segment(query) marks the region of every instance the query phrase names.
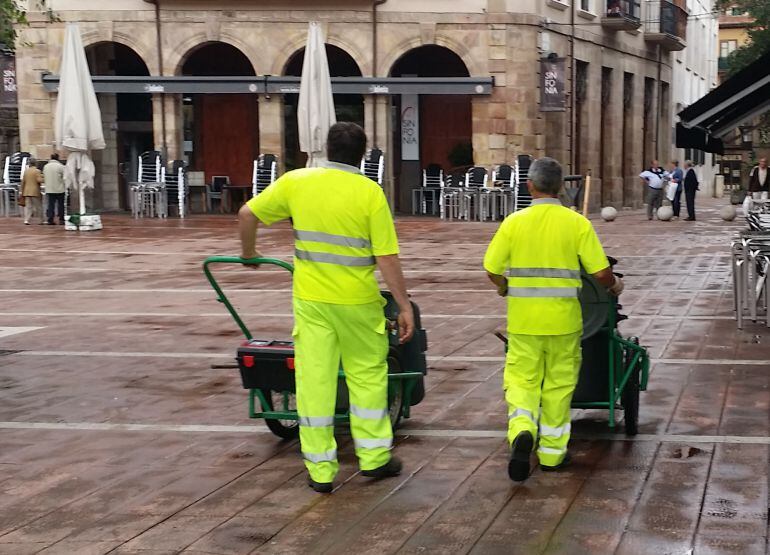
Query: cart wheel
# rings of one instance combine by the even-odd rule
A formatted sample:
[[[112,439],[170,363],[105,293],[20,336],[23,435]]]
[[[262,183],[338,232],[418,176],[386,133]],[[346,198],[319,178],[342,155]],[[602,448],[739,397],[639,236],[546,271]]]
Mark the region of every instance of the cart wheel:
[[[397,429],[399,423],[403,412],[404,394],[404,384],[403,380],[389,380],[388,385],[388,392],[389,414],[392,427],[393,430]],[[402,372],[401,365],[397,357],[390,353],[387,359],[389,374],[398,373]]]
[[[262,389],[262,393],[268,404],[268,406],[263,409],[271,411],[277,406],[279,410],[287,410],[296,411],[296,397],[295,393],[289,392],[281,392]],[[288,440],[297,438],[299,434],[299,422],[295,420],[264,419],[271,432],[280,437]]]
[[[625,387],[622,397],[622,403],[624,411],[624,418],[626,435],[633,436],[638,435],[638,424],[640,397],[640,370],[636,369],[631,375]],[[626,351],[624,358],[625,366],[629,365],[634,354],[629,351]],[[634,337],[629,340],[637,344],[639,343],[638,338]]]

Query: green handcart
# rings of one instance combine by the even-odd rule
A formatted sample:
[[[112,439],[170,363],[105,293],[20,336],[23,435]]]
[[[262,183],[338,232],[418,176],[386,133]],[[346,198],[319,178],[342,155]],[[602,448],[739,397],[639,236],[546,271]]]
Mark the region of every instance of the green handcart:
[[[583,409],[605,409],[609,411],[609,428],[614,430],[617,424],[616,411],[623,410],[626,435],[637,435],[640,398],[640,392],[647,389],[650,363],[647,349],[640,345],[637,337],[624,338],[617,329],[618,323],[627,318],[620,313],[621,306],[617,298],[611,295],[591,276],[583,273],[580,297],[584,327],[582,339],[583,359],[578,382],[572,401],[572,408]],[[609,258],[613,268],[617,263],[617,259]],[[505,336],[498,334],[501,339],[508,345]]]
[[[254,265],[275,266],[293,274],[294,269],[291,264],[277,259],[261,258],[246,260],[236,257],[212,256],[205,260],[203,266],[204,274],[217,295],[217,300],[223,304],[246,338],[238,348],[236,358],[241,376],[243,387],[249,391],[249,417],[256,419],[264,419],[269,429],[276,435],[285,439],[297,438],[299,431],[299,418],[296,408],[294,369],[294,343],[290,340],[283,341],[255,339],[214,276],[211,267],[215,265]],[[415,315],[415,335],[410,341],[402,345],[398,343],[398,332],[395,326],[398,316],[398,307],[389,292],[383,291],[385,319],[389,323],[388,380],[388,399],[390,419],[395,430],[401,419],[410,417],[410,409],[421,402],[425,394],[424,378],[427,373],[427,335],[421,325],[419,307],[412,303]],[[340,368],[335,423],[349,422],[349,402],[343,367]]]

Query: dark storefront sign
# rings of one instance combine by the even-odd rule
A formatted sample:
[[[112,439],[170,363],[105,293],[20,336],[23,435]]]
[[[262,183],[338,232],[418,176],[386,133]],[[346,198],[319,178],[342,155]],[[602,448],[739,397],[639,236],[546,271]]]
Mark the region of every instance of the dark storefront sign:
[[[565,58],[555,58],[553,59],[541,59],[541,65],[540,78],[541,100],[540,111],[549,112],[565,111],[566,107],[565,102]]]
[[[0,56],[0,71],[2,71],[2,89],[0,89],[0,106],[5,107],[15,107],[17,104],[17,85],[16,78],[15,57],[4,54]]]
[[[295,94],[299,93],[300,77],[263,76],[251,77],[201,77],[179,76],[157,77],[113,76],[92,76],[94,88],[97,93],[157,93],[178,94],[183,93],[196,94]],[[334,94],[381,94],[385,95],[404,94],[460,95],[491,95],[494,84],[493,78],[409,78],[405,77],[394,78],[339,77],[331,79]],[[50,92],[58,90],[59,76],[45,73],[42,78],[44,87]]]

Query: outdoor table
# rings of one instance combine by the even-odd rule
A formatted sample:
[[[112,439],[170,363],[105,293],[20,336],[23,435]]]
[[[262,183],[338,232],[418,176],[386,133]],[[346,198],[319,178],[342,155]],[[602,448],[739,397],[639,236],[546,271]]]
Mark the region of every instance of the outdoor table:
[[[251,198],[253,186],[252,184],[231,184],[223,186],[223,202],[225,205],[228,212],[232,212],[232,197],[234,192],[238,192],[239,198],[243,198],[243,204]]]
[[[418,211],[418,206],[421,214],[427,214],[427,203],[431,203],[431,214],[436,215],[438,211],[438,207],[440,200],[440,196],[442,193],[442,188],[438,187],[421,187],[413,189],[413,199],[412,213],[414,216]]]

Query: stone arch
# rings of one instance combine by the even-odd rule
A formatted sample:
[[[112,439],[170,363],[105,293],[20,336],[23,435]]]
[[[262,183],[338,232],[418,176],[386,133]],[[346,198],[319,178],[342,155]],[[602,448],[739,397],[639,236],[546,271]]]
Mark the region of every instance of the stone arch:
[[[284,57],[276,57],[270,73],[272,75],[284,75],[287,67],[297,53],[305,47],[307,42],[307,32],[293,37],[282,46],[278,51],[284,53]],[[335,35],[331,34],[326,38],[325,43],[339,48],[344,51],[354,60],[362,74],[366,75],[371,72],[371,63],[366,61],[366,57],[360,49],[352,43],[345,40]]]
[[[130,36],[120,32],[109,33],[101,29],[92,29],[82,33],[82,41],[85,49],[103,43],[116,43],[131,49],[144,63],[151,75],[158,73],[157,58],[153,58],[150,52],[144,43]]]
[[[167,57],[165,65],[168,73],[168,68],[173,68],[173,75],[181,75],[182,69],[186,61],[198,50],[207,45],[215,43],[221,43],[229,45],[241,52],[248,60],[252,68],[254,75],[258,75],[256,61],[261,58],[251,49],[247,43],[228,33],[220,33],[218,37],[214,38],[209,37],[203,33],[197,33],[179,43]]]
[[[379,67],[381,72],[385,70],[385,75],[390,75],[394,66],[400,59],[411,51],[422,46],[434,45],[446,48],[454,53],[462,60],[471,76],[483,74],[476,59],[473,57],[467,47],[453,38],[440,33],[435,36],[434,41],[430,42],[425,42],[419,37],[412,37],[401,42],[384,57]]]

